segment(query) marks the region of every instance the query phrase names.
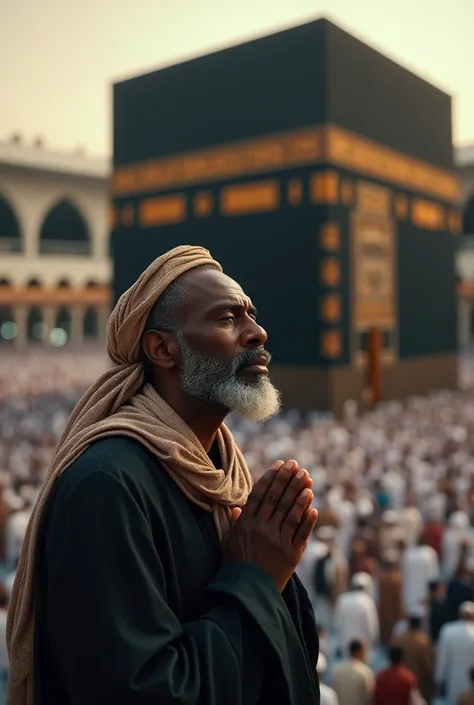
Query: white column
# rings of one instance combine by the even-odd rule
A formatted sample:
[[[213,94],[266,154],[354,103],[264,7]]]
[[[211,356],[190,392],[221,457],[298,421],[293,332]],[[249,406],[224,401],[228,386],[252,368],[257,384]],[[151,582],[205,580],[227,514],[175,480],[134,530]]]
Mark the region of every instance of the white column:
[[[79,344],[83,342],[83,330],[84,310],[83,306],[76,305],[71,307],[70,312],[71,316],[70,341],[73,344]]]
[[[50,334],[54,327],[55,329],[57,311],[57,307],[52,305],[44,305],[42,311],[43,309],[43,321],[45,325],[46,330],[46,334],[44,340],[44,344],[48,346],[51,345],[50,338]]]
[[[17,334],[14,341],[16,347],[20,349],[27,347],[28,343],[27,329],[28,309],[26,306],[20,305],[14,306],[14,317],[15,323],[17,327]]]

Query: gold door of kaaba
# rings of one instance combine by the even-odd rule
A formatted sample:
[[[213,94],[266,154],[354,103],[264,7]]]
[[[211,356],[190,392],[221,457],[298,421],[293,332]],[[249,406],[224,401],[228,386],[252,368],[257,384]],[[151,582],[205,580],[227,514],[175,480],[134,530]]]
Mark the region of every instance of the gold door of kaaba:
[[[351,240],[352,288],[351,292],[352,306],[352,356],[358,366],[365,361],[367,350],[367,335],[370,329],[375,328],[381,331],[383,338],[383,362],[393,361],[397,354],[397,296],[396,265],[396,237],[395,222],[391,215],[392,209],[392,194],[390,189],[366,182],[359,182],[357,189],[357,201],[352,217]]]

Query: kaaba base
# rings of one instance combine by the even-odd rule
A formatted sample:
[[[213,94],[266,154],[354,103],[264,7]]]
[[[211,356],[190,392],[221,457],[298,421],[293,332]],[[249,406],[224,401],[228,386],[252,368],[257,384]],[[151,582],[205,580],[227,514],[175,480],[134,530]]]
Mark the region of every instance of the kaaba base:
[[[282,393],[284,408],[296,408],[302,411],[319,410],[329,410],[337,417],[341,417],[345,401],[351,399],[359,401],[363,410],[364,390],[366,386],[366,375],[364,370],[351,366],[325,367],[280,365],[276,364],[271,366],[272,381],[278,386]],[[429,356],[422,356],[400,359],[392,365],[383,369],[382,378],[382,400],[402,399],[415,395],[424,395],[446,389],[455,389],[458,385],[458,354],[434,354]]]

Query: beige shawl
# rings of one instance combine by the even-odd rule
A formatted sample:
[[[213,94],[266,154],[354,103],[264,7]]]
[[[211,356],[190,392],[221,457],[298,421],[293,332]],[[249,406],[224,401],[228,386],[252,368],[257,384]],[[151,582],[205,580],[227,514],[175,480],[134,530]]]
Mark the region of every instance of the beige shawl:
[[[109,319],[107,330],[108,354],[114,364],[85,394],[74,409],[56,449],[49,472],[32,514],[23,545],[9,609],[7,639],[11,665],[7,705],[34,705],[33,661],[34,655],[34,578],[36,538],[45,505],[56,480],[92,442],[110,435],[127,435],[139,441],[157,456],[183,492],[189,499],[206,510],[213,513],[220,539],[229,528],[230,507],[244,505],[251,488],[251,476],[230,432],[223,424],[216,436],[224,468],[216,469],[193,432],[148,384],[143,387],[143,372],[140,360],[140,343],[146,321],[153,305],[169,284],[182,274],[201,265],[211,265],[222,271],[220,266],[203,247],[180,246],[156,259],[129,290],[121,296]]]

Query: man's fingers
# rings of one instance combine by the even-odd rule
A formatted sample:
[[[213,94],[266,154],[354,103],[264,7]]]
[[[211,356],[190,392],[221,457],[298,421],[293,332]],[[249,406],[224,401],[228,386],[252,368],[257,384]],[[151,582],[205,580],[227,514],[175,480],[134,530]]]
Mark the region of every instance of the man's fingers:
[[[289,460],[277,473],[273,482],[264,495],[258,513],[258,519],[265,523],[271,519],[289,483],[298,471],[298,466],[295,460]]]
[[[312,480],[309,476],[308,472],[304,469],[300,469],[292,476],[280,500],[275,506],[274,514],[271,519],[272,523],[280,530],[287,516],[292,510],[298,497],[305,488],[310,488],[312,484]],[[303,515],[300,513],[299,518]]]
[[[313,492],[307,487],[299,493],[290,510],[284,518],[280,529],[282,538],[287,542],[292,544],[295,533],[298,529],[305,515],[313,500]]]
[[[278,472],[284,464],[284,461],[280,460],[275,462],[273,466],[267,471],[263,475],[255,484],[248,498],[246,507],[247,507],[250,514],[255,515],[258,511],[262,502],[263,498],[272,484]]]
[[[311,535],[318,518],[318,511],[313,508],[309,509],[294,533],[293,543],[301,548],[307,542]]]

